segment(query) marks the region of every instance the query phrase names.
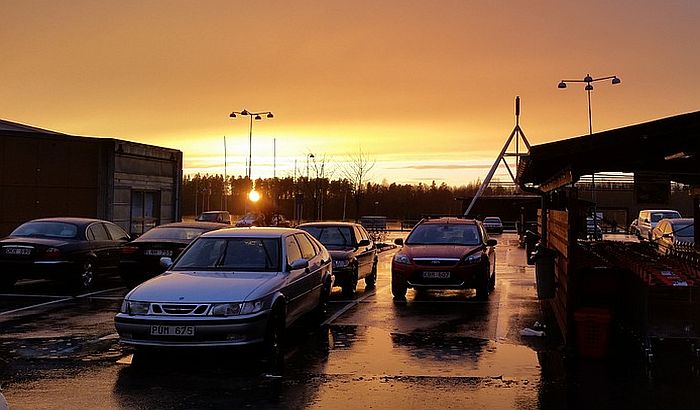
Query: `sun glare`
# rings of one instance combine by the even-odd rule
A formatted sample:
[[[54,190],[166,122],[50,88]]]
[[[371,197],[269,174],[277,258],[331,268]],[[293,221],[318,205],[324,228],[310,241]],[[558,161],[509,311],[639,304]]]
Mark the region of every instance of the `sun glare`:
[[[260,199],[260,195],[257,191],[253,190],[251,190],[248,195],[249,200],[252,202],[258,202]]]

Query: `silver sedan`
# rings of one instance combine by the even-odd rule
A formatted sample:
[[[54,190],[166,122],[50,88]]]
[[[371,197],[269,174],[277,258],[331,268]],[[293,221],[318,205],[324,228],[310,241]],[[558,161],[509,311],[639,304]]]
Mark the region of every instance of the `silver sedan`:
[[[271,350],[279,349],[285,329],[301,316],[309,312],[322,310],[332,287],[331,257],[323,245],[306,232],[288,228],[231,228],[202,234],[173,263],[166,258],[161,262],[172,265],[166,272],[138,286],[127,294],[115,319],[115,326],[122,343],[136,346],[183,347],[248,345],[264,342]]]

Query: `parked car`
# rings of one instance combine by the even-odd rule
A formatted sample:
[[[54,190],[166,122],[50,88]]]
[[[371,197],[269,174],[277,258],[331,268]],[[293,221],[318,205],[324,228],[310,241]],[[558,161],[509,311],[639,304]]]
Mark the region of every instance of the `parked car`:
[[[631,235],[635,236],[639,236],[638,223],[638,219],[634,219],[630,225],[628,229],[628,234]]]
[[[670,253],[678,243],[694,243],[694,218],[674,218],[672,219],[663,219],[658,222],[652,233],[652,242],[656,244],[658,252],[664,255]]]
[[[270,226],[277,227],[291,227],[292,224],[291,221],[285,218],[283,214],[276,213],[271,216]]]
[[[333,263],[334,284],[342,288],[344,296],[351,297],[356,290],[358,281],[364,278],[366,286],[370,287],[375,285],[377,277],[377,248],[375,244],[370,238],[366,229],[360,224],[345,222],[317,222],[298,225],[298,228],[307,231],[323,244],[329,250]]]
[[[661,209],[657,210],[651,209],[649,210],[641,210],[639,213],[637,226],[639,239],[643,239],[652,240],[652,232],[658,222],[662,219],[669,219],[682,218],[679,212],[675,210],[665,210]]]
[[[258,213],[248,212],[238,220],[235,225],[237,227],[253,227],[251,226],[261,227],[266,225],[265,221],[265,217],[262,213]]]
[[[485,217],[483,221],[483,225],[488,233],[496,233],[500,234],[503,233],[503,224],[500,217]]]
[[[399,238],[394,242],[402,247],[394,256],[392,263],[392,293],[395,299],[404,300],[408,288],[433,289],[458,289],[475,288],[478,299],[486,299],[490,291],[494,289],[496,274],[495,270],[496,260],[495,247],[498,241],[489,238],[485,229],[480,221],[454,218],[440,218],[420,221],[411,231],[405,241]]]
[[[58,280],[69,284],[78,290],[90,288],[96,275],[110,271],[116,272],[119,266],[120,250],[122,245],[130,240],[128,234],[120,227],[113,223],[103,220],[83,218],[57,217],[32,220],[22,224],[0,241],[0,287],[11,288],[19,278],[41,278]]]
[[[594,221],[592,217],[586,217],[586,231],[587,239],[598,240],[603,240],[603,234],[602,229],[600,225],[602,221],[600,218]]]
[[[231,224],[231,217],[229,211],[206,211],[203,212],[195,218],[195,221],[202,222],[211,222],[218,223]]]
[[[127,288],[132,288],[142,282],[164,272],[165,268],[160,263],[160,257],[169,257],[174,260],[191,241],[203,233],[218,229],[226,228],[230,226],[223,223],[199,222],[179,222],[157,226],[151,229],[130,243],[124,244],[121,248],[120,273],[122,279]]]
[[[301,230],[288,228],[233,228],[208,232],[201,235],[172,263],[171,258],[163,258],[163,263],[170,266],[166,272],[137,286],[125,296],[119,312],[115,317],[115,326],[122,343],[139,347],[194,347],[250,345],[263,343],[271,355],[278,356],[285,329],[305,314],[323,309],[332,285],[331,259],[327,250],[309,234]]]

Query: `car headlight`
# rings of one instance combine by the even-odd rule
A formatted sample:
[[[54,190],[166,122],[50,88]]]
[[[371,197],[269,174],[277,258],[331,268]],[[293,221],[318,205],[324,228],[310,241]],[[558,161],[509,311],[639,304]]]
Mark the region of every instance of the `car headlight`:
[[[394,262],[401,264],[410,264],[410,258],[405,254],[401,253],[397,253],[394,257]]]
[[[148,315],[150,308],[150,303],[146,302],[129,301],[125,299],[122,304],[120,312],[131,315]]]
[[[264,300],[255,300],[257,301],[234,303],[229,303],[213,304],[210,311],[210,315],[215,316],[231,316],[253,314],[261,311],[264,306]]]
[[[464,258],[464,262],[468,264],[472,264],[480,262],[482,258],[483,254],[482,252],[477,252]]]
[[[350,260],[348,259],[334,259],[333,262],[333,267],[339,268],[343,268],[349,266],[350,264]]]

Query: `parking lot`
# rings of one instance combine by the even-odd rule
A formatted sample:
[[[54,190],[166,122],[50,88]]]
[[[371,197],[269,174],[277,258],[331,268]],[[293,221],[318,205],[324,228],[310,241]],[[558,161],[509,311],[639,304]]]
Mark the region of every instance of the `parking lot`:
[[[269,369],[250,349],[160,352],[135,361],[132,349],[119,344],[112,320],[126,291],[117,277],[101,280],[93,291],[76,296],[46,281],[20,281],[12,292],[0,295],[0,376],[3,392],[12,409],[97,408],[390,408],[586,408],[686,406],[698,400],[698,378],[684,372],[650,381],[632,358],[615,357],[601,362],[580,362],[569,360],[547,311],[547,306],[536,299],[533,267],[528,265],[514,234],[497,235],[497,287],[486,302],[477,301],[473,291],[409,291],[405,302],[393,302],[390,287],[390,264],[394,250],[380,253],[377,287],[366,290],[361,282],[353,299],[343,298],[339,288],[334,289],[328,309],[321,321],[309,318],[294,325],[288,335],[283,366]],[[544,337],[521,336],[521,330],[537,322],[546,325]]]

